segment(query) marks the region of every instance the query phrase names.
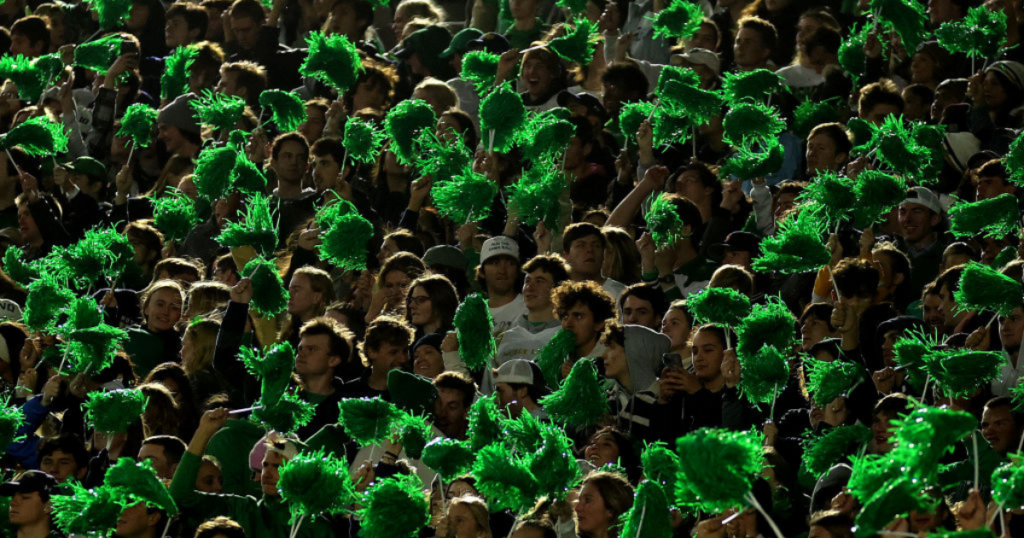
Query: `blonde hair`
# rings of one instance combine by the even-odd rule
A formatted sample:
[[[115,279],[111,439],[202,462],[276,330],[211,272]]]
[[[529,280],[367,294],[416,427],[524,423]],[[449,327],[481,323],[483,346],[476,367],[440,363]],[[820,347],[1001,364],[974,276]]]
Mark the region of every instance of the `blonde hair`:
[[[185,331],[183,339],[190,336],[195,339],[193,343],[194,360],[187,362],[183,360],[182,366],[188,376],[194,376],[213,362],[217,336],[220,326],[220,322],[215,320],[203,319],[190,324]]]
[[[454,498],[451,502],[448,508],[449,513],[454,506],[459,505],[465,506],[482,532],[482,538],[493,538],[489,522],[489,509],[485,500],[478,496],[470,494],[467,494]]]
[[[459,108],[460,103],[457,95],[453,88],[446,83],[433,77],[427,77],[414,88],[414,92],[421,91],[425,92],[438,106],[435,113],[439,116],[450,110]]]
[[[222,282],[212,281],[201,281],[194,284],[190,287],[187,300],[188,304],[187,309],[189,310],[192,317],[196,317],[203,316],[221,308],[225,308],[230,301],[230,287]]]

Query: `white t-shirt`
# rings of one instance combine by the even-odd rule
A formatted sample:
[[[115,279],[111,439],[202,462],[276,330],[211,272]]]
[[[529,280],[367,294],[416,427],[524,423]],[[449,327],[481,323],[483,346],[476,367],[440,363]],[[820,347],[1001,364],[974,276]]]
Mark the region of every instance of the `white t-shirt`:
[[[619,282],[609,278],[607,278],[601,288],[610,294],[617,305],[620,297],[627,287],[625,284]]]
[[[825,82],[825,78],[815,70],[797,64],[784,67],[776,71],[776,74],[783,78],[789,87],[800,88],[817,86]]]
[[[491,314],[494,321],[494,336],[498,336],[513,325],[519,317],[527,313],[527,309],[522,295],[517,293],[517,296],[510,302],[500,307],[494,308],[489,308]]]

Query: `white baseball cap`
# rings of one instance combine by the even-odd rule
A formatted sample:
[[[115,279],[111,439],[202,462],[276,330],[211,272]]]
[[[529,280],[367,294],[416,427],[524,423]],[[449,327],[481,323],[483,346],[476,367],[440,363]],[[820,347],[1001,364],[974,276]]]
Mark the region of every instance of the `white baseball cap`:
[[[924,187],[911,187],[908,191],[907,197],[900,205],[911,203],[923,205],[937,214],[943,214],[942,206],[938,197],[933,191]]]
[[[500,382],[512,384],[521,384],[532,385],[534,382],[533,370],[531,366],[530,361],[522,359],[513,359],[504,363],[495,371],[494,380],[496,383]]]
[[[482,264],[492,257],[497,256],[505,255],[513,257],[517,262],[520,258],[520,253],[518,245],[513,239],[506,236],[498,236],[488,239],[483,243],[480,258],[480,263]]]
[[[713,71],[716,75],[720,75],[721,62],[719,56],[715,53],[706,49],[700,48],[695,48],[680,54],[673,54],[671,58],[673,66],[683,62],[696,65],[704,65]]]

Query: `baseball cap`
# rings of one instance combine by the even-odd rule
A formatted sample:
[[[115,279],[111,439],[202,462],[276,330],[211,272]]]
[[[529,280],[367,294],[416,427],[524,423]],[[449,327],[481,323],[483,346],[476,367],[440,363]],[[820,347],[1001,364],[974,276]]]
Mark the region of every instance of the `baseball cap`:
[[[436,245],[425,252],[422,258],[425,265],[429,268],[436,266],[443,266],[458,270],[465,271],[467,263],[464,254],[458,248],[448,245]]]
[[[497,33],[489,32],[470,42],[467,50],[471,51],[480,50],[499,55],[511,49],[511,45],[506,37]]]
[[[0,299],[0,320],[21,321],[23,313],[21,307],[15,302],[9,299]],[[5,357],[2,349],[0,349],[0,359],[6,360],[4,361],[9,363],[9,357]],[[0,338],[3,338],[2,329],[0,329]],[[3,343],[3,347],[6,348],[6,343]]]
[[[748,232],[737,231],[729,234],[723,243],[719,243],[711,246],[708,252],[711,258],[715,261],[721,261],[727,252],[732,251],[745,251],[750,253],[752,258],[759,256],[759,240],[755,234]]]
[[[523,384],[532,385],[535,380],[533,370],[530,365],[530,361],[522,359],[514,359],[506,362],[499,366],[494,372],[494,381],[512,384]]]
[[[196,94],[188,93],[178,97],[159,110],[156,122],[175,127],[182,131],[192,133],[198,135],[202,133],[198,122],[194,115],[195,111],[191,106],[189,102],[197,98]]]
[[[441,58],[441,54],[449,47],[452,38],[448,31],[439,25],[430,25],[412,33],[403,40],[400,49],[395,52],[395,56],[400,59],[407,59],[415,53],[424,63]]]
[[[440,55],[441,58],[449,58],[456,54],[463,54],[469,51],[470,43],[480,38],[484,34],[480,30],[473,28],[466,28],[456,33],[448,47]]]
[[[292,459],[305,449],[306,445],[296,439],[285,437],[276,432],[271,432],[256,442],[249,454],[249,460],[250,468],[255,471],[261,471],[263,466],[263,461],[267,452],[274,452],[280,454],[287,461]]]
[[[716,75],[720,74],[721,62],[717,54],[706,49],[700,48],[695,48],[680,54],[673,54],[671,58],[673,65],[677,62],[684,62],[693,65],[703,65],[711,69]]]
[[[35,492],[40,493],[44,500],[48,500],[50,495],[56,492],[59,483],[51,476],[41,471],[35,470],[30,470],[20,475],[16,479],[6,483],[0,484],[0,496],[9,497],[19,493],[31,493]]]
[[[483,243],[480,258],[480,263],[482,264],[492,257],[504,255],[513,257],[517,262],[520,257],[520,253],[518,245],[514,240],[506,236],[499,236],[488,239]]]
[[[943,140],[945,152],[949,156],[952,163],[960,173],[965,172],[968,166],[971,158],[980,151],[980,141],[975,135],[969,132],[954,132],[946,134]]]
[[[107,167],[97,159],[86,156],[77,158],[73,161],[64,165],[71,173],[85,175],[92,179],[101,180],[105,180],[107,176]]]
[[[916,203],[924,206],[938,214],[944,213],[938,197],[933,191],[924,187],[911,187],[908,191],[907,198],[900,204]]]
[[[577,105],[581,105],[585,107],[588,115],[593,115],[599,118],[599,124],[607,123],[609,116],[606,109],[598,98],[590,94],[583,92],[576,94],[564,89],[557,97],[557,104],[562,107],[568,107]]]

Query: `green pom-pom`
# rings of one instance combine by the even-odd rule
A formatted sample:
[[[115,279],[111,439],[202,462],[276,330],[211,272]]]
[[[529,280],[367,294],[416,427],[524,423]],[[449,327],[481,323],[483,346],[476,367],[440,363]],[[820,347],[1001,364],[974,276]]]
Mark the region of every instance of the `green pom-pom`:
[[[1017,248],[1011,245],[1008,245],[1002,249],[998,255],[993,259],[992,267],[996,269],[1001,269],[1010,263],[1017,259]]]
[[[490,140],[487,146],[488,151],[507,152],[514,142],[516,133],[524,123],[526,119],[526,110],[520,95],[514,91],[509,83],[505,82],[497,87],[481,100],[479,110],[481,132],[487,132]]]
[[[795,319],[780,298],[776,297],[771,297],[763,304],[754,305],[749,315],[742,319],[736,329],[737,335],[736,350],[738,356],[755,356],[761,348],[771,346],[783,353],[787,353],[792,350],[795,342]]]
[[[496,353],[496,344],[492,334],[494,323],[485,299],[481,294],[475,293],[466,297],[455,312],[454,325],[458,339],[460,356],[470,370],[477,371],[487,366]]]
[[[700,83],[700,76],[691,68],[687,67],[667,66],[663,67],[659,75],[658,81],[655,90],[655,94],[662,98],[669,92],[669,82],[677,82],[684,86],[695,88],[699,87]]]
[[[302,123],[307,120],[306,108],[302,99],[294,92],[272,89],[261,92],[258,103],[265,109],[270,111],[272,120],[277,126],[278,130],[282,132],[296,131]]]
[[[130,0],[84,0],[90,6],[93,11],[97,13],[100,29],[109,31],[117,28],[127,21],[130,13],[133,2]]]
[[[358,271],[366,269],[367,263],[367,245],[374,235],[374,231],[372,223],[357,212],[349,212],[336,220],[327,231],[323,233],[322,241],[318,248],[321,258],[330,262],[340,269]]]
[[[925,11],[924,5],[917,0],[870,0],[870,9],[876,22],[889,30],[894,31],[898,34],[906,51],[916,51],[921,44],[928,39],[930,34],[928,28],[929,21]]]
[[[719,172],[721,177],[734,177],[745,180],[766,176],[776,172],[784,165],[785,150],[782,144],[776,139],[763,141],[759,152],[752,146],[740,146],[728,159]]]
[[[475,90],[478,95],[483,95],[493,87],[496,81],[498,65],[500,56],[486,51],[469,51],[462,57],[461,78],[466,81],[473,83]]]
[[[14,147],[20,147],[27,154],[34,157],[45,157],[67,152],[68,139],[62,124],[50,121],[47,116],[40,116],[28,120],[12,128],[0,138],[0,148],[8,150]]]
[[[747,355],[738,356],[742,374],[741,380],[738,386],[743,396],[749,401],[756,404],[770,403],[775,400],[781,389],[786,387],[790,372],[785,355],[775,348],[770,346],[761,348],[753,356]]]
[[[433,183],[447,182],[471,166],[473,159],[472,153],[466,146],[463,137],[457,133],[453,132],[455,136],[449,140],[439,139],[431,131],[422,131],[417,139],[416,143],[420,153],[415,160],[414,165],[421,175],[433,175]]]
[[[587,359],[581,359],[576,362],[561,387],[541,399],[540,403],[554,421],[575,428],[586,428],[601,422],[609,412],[608,406],[603,387],[592,361]]]
[[[690,123],[700,125],[708,123],[712,117],[721,114],[722,101],[718,94],[701,89],[697,86],[674,80],[670,80],[665,84],[663,92],[659,94],[662,104],[671,115],[687,118]]]
[[[899,466],[898,474],[914,481],[920,488],[939,482],[939,462],[947,454],[952,452],[955,443],[974,432],[977,426],[977,421],[970,413],[943,408],[920,406],[901,418],[892,422],[895,429],[894,443],[896,447],[890,454],[893,463]]]
[[[141,103],[137,103],[129,106],[121,120],[121,126],[116,136],[130,138],[136,147],[146,147],[152,142],[153,136],[153,130],[158,114],[157,110],[147,105]]]
[[[395,155],[398,163],[403,165],[415,162],[418,152],[415,145],[415,141],[422,131],[433,132],[437,121],[433,109],[425,101],[418,99],[404,100],[389,110],[384,120],[384,129],[391,141],[389,148]]]
[[[377,481],[366,490],[360,503],[362,507],[358,512],[361,522],[359,533],[360,538],[415,538],[423,527],[429,523],[430,519],[428,498],[421,488],[420,480],[415,476],[397,475],[393,477]]]
[[[302,400],[299,396],[286,392],[274,406],[263,405],[262,396],[258,403],[257,408],[253,409],[250,420],[255,423],[264,425],[268,429],[284,434],[288,434],[310,423],[315,413],[316,405]]]
[[[622,517],[623,521],[622,536],[638,538],[670,538],[674,535],[669,508],[669,503],[663,486],[650,481],[646,480],[640,483],[636,491],[632,506]]]
[[[284,285],[282,278],[273,262],[256,256],[246,264],[242,271],[242,276],[250,278],[254,294],[250,303],[252,309],[259,314],[265,316],[275,316],[287,308],[289,297],[288,292]]]
[[[745,498],[752,488],[752,482],[761,473],[763,464],[761,437],[755,433],[744,431],[730,431],[704,428],[677,439],[676,451],[679,456],[680,468],[679,479],[676,484],[676,497],[706,512],[715,513],[747,504]]]
[[[734,327],[751,312],[751,305],[748,297],[732,288],[715,288],[709,287],[690,296],[687,303],[696,323],[701,324],[708,323]]]
[[[568,357],[574,351],[576,344],[576,336],[572,331],[565,329],[559,329],[555,334],[537,353],[534,359],[541,371],[548,387],[557,388],[561,377],[561,367]]]
[[[541,161],[557,158],[565,152],[572,138],[575,134],[575,128],[572,123],[560,118],[552,110],[543,113],[537,114],[530,118],[518,134],[518,143],[526,159],[532,161],[536,164]]]
[[[107,469],[104,480],[105,486],[113,489],[117,498],[122,500],[124,506],[130,506],[144,501],[147,505],[157,507],[165,511],[168,517],[175,517],[178,513],[178,509],[168,489],[159,479],[149,460],[144,460],[137,463],[130,458],[122,457],[112,466]]]
[[[518,214],[522,223],[533,227],[539,222],[544,222],[548,228],[554,230],[558,228],[561,211],[561,205],[560,201],[563,193],[568,187],[565,177],[557,168],[543,162],[537,164],[529,170],[508,188],[508,206]]]
[[[859,172],[855,186],[855,192],[858,202],[854,210],[854,226],[858,228],[865,228],[869,227],[881,219],[906,198],[907,188],[906,184],[901,177],[888,174],[874,170],[867,170]]]
[[[64,534],[87,536],[96,533],[100,536],[110,536],[126,506],[121,503],[114,489],[104,486],[91,490],[72,480],[64,484],[70,494],[57,494],[51,496],[54,523]]]
[[[112,364],[121,345],[128,340],[127,332],[119,328],[104,324],[95,327],[76,330],[71,333],[67,342],[68,352],[68,361],[71,371],[84,374],[100,372]]]
[[[341,198],[337,198],[317,211],[315,218],[316,226],[322,230],[330,229],[334,222],[347,214],[358,211],[354,204]]]
[[[492,444],[480,450],[473,466],[472,474],[476,479],[476,488],[491,501],[491,506],[500,510],[507,509],[520,514],[531,507],[538,494],[538,482],[529,468],[529,463],[525,458],[513,454],[501,444]]]
[[[56,325],[58,315],[61,311],[74,297],[73,293],[60,283],[56,279],[52,274],[44,273],[28,286],[28,294],[23,312],[22,322],[33,332],[47,332]]]
[[[85,69],[94,71],[101,75],[105,75],[110,67],[121,53],[123,40],[120,34],[111,34],[96,40],[76,46],[73,55],[73,65]]]
[[[541,430],[542,443],[539,450],[530,458],[529,467],[537,482],[538,494],[556,500],[564,500],[567,494],[579,481],[581,477],[581,471],[572,451],[572,442],[558,426],[544,425]]]
[[[128,262],[120,257],[120,251],[114,244],[122,241],[127,242],[126,237],[110,228],[86,229],[83,238],[67,247],[58,247],[51,253],[53,261],[51,268],[58,271],[64,280],[86,288],[108,275],[116,277],[123,272]]]
[[[922,333],[913,333],[909,336],[900,338],[893,346],[893,359],[896,365],[904,370],[908,377],[908,381],[913,388],[918,391],[922,391],[927,378],[924,368],[926,364],[925,359],[928,354],[936,344],[928,337]]]
[[[816,270],[830,261],[831,255],[821,239],[823,231],[821,222],[813,217],[812,212],[802,211],[795,216],[791,216],[783,221],[776,235],[765,238],[761,245],[762,255],[753,261],[752,267],[759,272],[775,271],[785,274],[792,274]]]
[[[870,441],[872,434],[870,428],[860,424],[846,426],[840,426],[829,430],[822,436],[805,440],[804,461],[808,471],[817,477],[827,472],[831,467],[840,462],[849,454],[851,444],[857,447]]]
[[[363,70],[357,47],[345,36],[340,34],[326,36],[321,32],[312,32],[307,38],[308,48],[307,56],[299,70],[300,74],[314,78],[336,89],[339,95],[353,88]]]
[[[1004,158],[1004,162],[1010,174],[1009,181],[1020,187],[1024,187],[1024,137],[1017,137],[1010,145],[1007,153]]]
[[[952,53],[962,53],[971,58],[992,58],[997,56],[1007,36],[1007,14],[1001,10],[993,10],[980,5],[969,9],[966,17],[961,20],[954,20],[943,22],[935,32],[939,45]]]
[[[624,103],[621,108],[619,118],[619,129],[624,136],[629,142],[636,143],[636,136],[640,126],[647,118],[651,116],[655,108],[653,103],[641,101]]]
[[[992,475],[992,491],[993,499],[1000,505],[1012,510],[1024,508],[1024,467],[1018,463],[1010,463],[999,467]]]
[[[846,125],[846,129],[853,137],[853,142],[855,146],[850,155],[864,155],[864,151],[858,151],[859,146],[867,146],[869,142],[878,128],[873,124],[861,118],[855,117],[849,119]]]
[[[188,81],[191,68],[199,53],[198,48],[192,45],[177,47],[170,56],[165,59],[163,72],[160,78],[160,95],[161,99],[169,102],[189,91]]]
[[[794,132],[801,140],[806,140],[810,133],[816,126],[827,123],[839,122],[841,118],[838,103],[839,98],[833,98],[820,101],[811,100],[810,98],[806,98],[794,111]]]
[[[231,173],[235,166],[237,151],[231,147],[221,147],[207,146],[200,153],[197,159],[193,176],[193,180],[200,195],[212,201],[225,197],[231,186]]]
[[[27,101],[38,101],[43,91],[50,81],[51,73],[43,69],[41,64],[35,60],[20,55],[14,56],[6,55],[0,58],[0,78],[8,79],[15,84],[20,99]]]
[[[40,80],[43,81],[43,86],[49,86],[52,81],[60,76],[64,73],[65,66],[59,54],[54,53],[35,58],[32,62],[33,69],[39,73]]]
[[[1009,235],[1013,235],[1020,231],[1021,225],[1017,199],[1013,194],[1005,193],[996,197],[971,203],[965,202],[955,204],[949,211],[951,221],[950,230],[953,235],[958,238],[979,236],[1001,238]]]
[[[19,248],[15,246],[9,246],[5,252],[3,259],[3,269],[6,274],[19,285],[23,287],[27,287],[34,280],[40,277],[40,270],[36,263],[29,262],[25,261],[25,256],[23,251]]]
[[[102,323],[103,318],[98,305],[92,297],[76,297],[65,310],[67,317],[66,323],[61,327],[63,336],[67,336],[77,330],[96,327]]]
[[[805,208],[826,219],[827,225],[830,229],[847,218],[856,206],[858,202],[855,190],[855,183],[845,176],[841,176],[832,171],[821,171],[807,187],[798,195],[798,200],[803,202]]]
[[[147,399],[140,389],[121,389],[107,392],[92,392],[88,394],[87,401],[83,404],[87,411],[87,419],[90,425],[98,431],[109,434],[126,432],[133,423],[138,420],[145,411],[147,403]]]
[[[349,158],[358,162],[367,163],[375,162],[379,155],[383,142],[386,137],[382,131],[373,123],[357,117],[351,117],[346,122],[342,140],[342,144]]]
[[[169,194],[154,200],[154,217],[156,227],[164,234],[165,238],[174,241],[182,241],[201,220],[194,200],[175,188]]]
[[[566,35],[551,40],[547,47],[565,61],[577,64],[582,67],[586,67],[592,60],[598,43],[602,40],[597,28],[597,24],[584,17],[578,17],[573,20],[573,28],[567,31]]]
[[[502,432],[503,426],[500,411],[494,396],[481,396],[471,406],[468,413],[468,434],[472,451],[476,452],[489,444],[502,441]]]
[[[289,342],[285,341],[271,346],[262,353],[250,347],[242,347],[239,352],[239,358],[248,372],[261,380],[261,405],[272,407],[276,405],[285,393],[289,385],[295,364],[295,355],[293,347]]]
[[[242,193],[253,195],[261,194],[266,191],[267,178],[247,156],[243,151],[239,151],[236,156],[235,164],[231,171],[229,179],[231,187]]]
[[[682,220],[670,198],[662,192],[649,205],[649,209],[645,216],[648,229],[656,246],[660,249],[669,248],[688,235],[683,232],[684,227],[689,225]]]
[[[390,437],[392,425],[400,416],[399,410],[391,403],[379,397],[373,398],[354,398],[344,399],[339,402],[339,421],[348,435],[354,440],[362,445],[378,444]]]
[[[871,139],[866,146],[860,146],[854,151],[865,152],[874,149],[876,157],[890,169],[898,174],[913,176],[921,169],[929,165],[931,156],[928,149],[920,145],[913,135],[913,130],[906,128],[902,116],[888,115],[880,127],[875,130]]]
[[[214,130],[232,130],[243,115],[245,110],[245,100],[240,97],[204,90],[202,97],[188,101],[195,112],[195,116],[202,125]]]
[[[780,118],[778,109],[758,103],[748,103],[744,102],[732,107],[723,119],[723,139],[733,145],[748,145],[753,142],[758,141],[774,140],[786,127],[785,121]]]
[[[956,398],[972,395],[980,386],[1000,378],[1000,366],[1006,362],[1000,353],[981,351],[974,351],[967,349],[952,349],[948,350],[933,351],[926,357],[926,371],[943,395]]]
[[[5,400],[0,407],[0,450],[1,450],[22,438],[16,432],[24,424],[25,417],[20,407],[13,405],[9,405]]]
[[[422,461],[427,467],[436,472],[446,481],[450,481],[470,471],[476,456],[467,443],[447,438],[440,438],[430,441],[424,448],[422,454]]]
[[[233,248],[252,246],[256,251],[265,256],[273,253],[277,245],[277,230],[270,205],[270,197],[262,194],[255,194],[250,196],[244,205],[244,211],[241,217],[241,222],[229,221],[217,239],[222,246]]]
[[[865,24],[859,28],[856,23],[851,27],[848,37],[842,41],[838,53],[838,61],[843,70],[851,75],[855,85],[858,80],[866,75],[867,70],[866,66],[867,58],[864,48],[872,28],[872,24]]]
[[[700,28],[704,17],[704,11],[699,5],[688,0],[672,0],[667,7],[663,8],[655,14],[652,20],[652,24],[655,38],[674,39],[691,39]]]
[[[447,181],[434,183],[431,188],[431,193],[435,206],[440,214],[458,223],[464,223],[483,220],[490,215],[491,206],[498,191],[497,185],[485,176],[466,168],[458,175]]]
[[[924,513],[929,513],[933,508],[931,498],[921,494],[921,487],[914,484],[909,478],[899,478],[884,485],[871,496],[864,504],[862,509],[855,519],[855,527],[854,531],[857,538],[866,538],[877,535],[880,530],[897,518],[914,510]]]
[[[723,77],[722,92],[726,99],[731,105],[736,106],[742,101],[762,102],[767,100],[772,94],[785,92],[789,91],[788,86],[783,78],[772,71],[765,69],[756,69],[751,71],[732,73],[726,73]]]
[[[646,479],[663,487],[670,505],[675,505],[675,484],[680,468],[679,456],[671,450],[662,442],[656,442],[647,446],[640,457],[644,475]]]
[[[282,500],[288,503],[288,507],[291,514],[290,522],[294,523],[301,518],[307,517],[311,519],[321,515],[333,515],[346,511],[348,505],[354,503],[358,498],[347,468],[347,462],[324,453],[322,449],[312,453],[300,453],[280,466],[278,486]]]
[[[568,11],[568,13],[574,16],[584,16],[587,12],[587,2],[584,0],[558,0],[555,5]]]
[[[515,450],[521,453],[533,453],[537,451],[543,442],[542,430],[545,426],[530,413],[521,413],[517,419],[508,420],[504,422],[504,433],[511,447]]]
[[[1019,281],[1003,274],[997,270],[977,262],[969,262],[965,267],[961,275],[959,288],[954,293],[954,298],[958,311],[974,310],[991,312],[1001,317],[1009,315],[1017,306],[1024,306],[1024,285]]]
[[[400,440],[407,456],[413,459],[421,459],[424,448],[433,436],[431,428],[425,417],[422,417],[406,414],[399,420],[400,426],[399,430]]]
[[[925,185],[937,183],[945,163],[945,151],[944,142],[946,134],[946,125],[928,125],[920,123],[914,123],[913,136],[916,142],[928,152],[929,158],[925,167],[909,178],[921,185]]]
[[[863,366],[841,360],[837,360],[830,362],[821,361],[807,355],[804,359],[807,390],[817,405],[822,406],[827,405],[835,399],[845,394],[864,378]]]

